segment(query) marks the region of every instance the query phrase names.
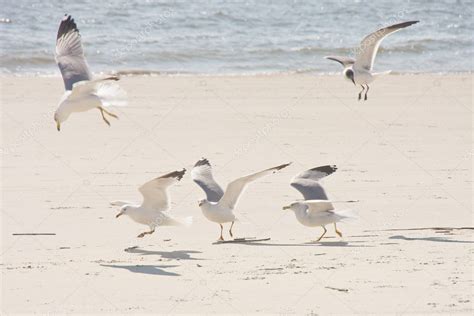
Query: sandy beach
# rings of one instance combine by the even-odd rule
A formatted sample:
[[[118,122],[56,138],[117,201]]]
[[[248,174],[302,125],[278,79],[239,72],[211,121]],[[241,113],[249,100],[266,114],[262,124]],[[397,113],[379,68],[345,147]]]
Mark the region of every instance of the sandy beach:
[[[371,84],[368,102],[357,102],[358,87],[338,76],[315,76],[303,74],[247,76],[133,76],[121,78],[121,86],[128,92],[129,106],[111,109],[121,117],[105,126],[97,110],[70,116],[58,133],[52,116],[64,88],[60,77],[1,77],[2,156],[1,311],[3,315],[22,313],[93,313],[168,314],[182,313],[269,314],[471,314],[473,310],[473,229],[430,229],[436,227],[472,227],[473,76],[469,74],[435,75],[388,75]],[[266,243],[213,245],[219,235],[219,225],[206,221],[196,203],[204,194],[190,179],[189,170],[203,156],[212,162],[217,180],[224,185],[238,176],[290,161],[292,166],[252,184],[239,203],[234,231],[237,237],[272,237]],[[322,182],[332,200],[360,200],[347,205],[359,214],[359,221],[338,225],[344,236],[339,239],[331,226],[322,242],[314,243],[322,229],[300,226],[292,212],[281,208],[301,196],[288,183],[300,171],[326,164],[335,164],[340,169]],[[189,172],[172,190],[172,212],[178,216],[194,216],[191,228],[163,228],[140,240],[135,237],[148,228],[123,217],[116,219],[117,209],[108,203],[118,199],[141,200],[137,187],[155,176],[185,167]],[[45,236],[21,236],[17,233],[53,233]]]

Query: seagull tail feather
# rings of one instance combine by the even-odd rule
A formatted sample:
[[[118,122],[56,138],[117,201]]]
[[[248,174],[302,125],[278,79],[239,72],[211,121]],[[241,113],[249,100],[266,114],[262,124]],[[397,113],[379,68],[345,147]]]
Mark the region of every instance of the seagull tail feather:
[[[187,216],[189,217],[179,218],[170,218],[169,221],[169,225],[172,226],[178,226],[189,227],[191,226],[193,222],[193,217],[191,216]]]
[[[349,209],[343,209],[341,210],[337,210],[333,211],[336,215],[340,217],[338,221],[343,222],[353,221],[358,219],[359,218],[357,214],[353,210]]]
[[[96,83],[96,90],[95,94],[99,97],[104,107],[105,106],[127,106],[127,95],[125,91],[117,84],[113,81],[101,81]]]
[[[376,76],[387,75],[391,73],[392,71],[393,70],[388,70],[386,71],[374,73],[371,75]]]

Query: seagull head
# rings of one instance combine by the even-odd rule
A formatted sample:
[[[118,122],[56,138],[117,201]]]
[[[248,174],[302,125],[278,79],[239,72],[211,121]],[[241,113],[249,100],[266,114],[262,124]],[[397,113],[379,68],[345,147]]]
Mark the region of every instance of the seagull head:
[[[345,77],[353,82],[354,85],[356,85],[354,78],[354,72],[351,68],[347,68],[344,73]]]
[[[299,209],[301,205],[302,204],[298,202],[294,202],[289,205],[283,207],[283,210],[290,210],[295,211]]]
[[[60,131],[60,127],[62,122],[63,122],[68,118],[69,114],[59,109],[55,112],[54,117],[54,119],[56,123],[57,129],[59,131]]]
[[[125,205],[120,208],[120,212],[116,215],[116,219],[117,218],[125,214],[126,214],[127,208],[129,206]]]
[[[61,123],[60,122],[57,118],[55,114],[55,116],[54,119],[56,123],[57,129],[59,131],[60,131],[60,127]]]

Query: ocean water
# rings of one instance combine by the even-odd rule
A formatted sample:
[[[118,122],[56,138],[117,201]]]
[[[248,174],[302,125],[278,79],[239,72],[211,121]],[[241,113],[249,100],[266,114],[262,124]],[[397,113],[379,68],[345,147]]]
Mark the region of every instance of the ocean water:
[[[429,1],[415,0],[387,1],[342,0],[336,1],[231,0],[201,1],[140,0],[118,1],[80,0],[72,1],[0,0],[0,74],[59,74],[54,59],[54,50],[57,28],[64,13],[73,15],[82,35],[86,56],[93,72],[125,71],[171,73],[238,74],[292,72],[324,73],[341,71],[339,64],[323,59],[327,55],[349,55],[364,36],[383,26],[406,20],[421,20],[417,24],[393,34],[384,40],[376,60],[375,70],[393,70],[397,72],[471,72],[473,65],[473,40],[474,28],[472,0],[447,0]]]

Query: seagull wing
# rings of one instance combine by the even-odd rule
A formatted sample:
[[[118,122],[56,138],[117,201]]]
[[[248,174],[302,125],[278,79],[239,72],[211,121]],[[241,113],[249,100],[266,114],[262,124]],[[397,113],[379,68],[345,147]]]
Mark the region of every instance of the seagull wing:
[[[420,21],[409,21],[401,23],[392,25],[378,30],[365,37],[360,44],[359,49],[354,66],[355,68],[362,69],[369,71],[372,70],[375,58],[380,44],[385,37],[403,28],[410,26],[410,25],[418,23]]]
[[[111,200],[110,205],[115,206],[121,207],[128,204],[133,204],[133,202],[124,201],[120,200],[115,200],[117,201],[112,201]]]
[[[194,182],[198,184],[205,193],[208,201],[213,202],[217,202],[221,199],[224,194],[223,190],[219,185],[214,179],[212,173],[212,167],[207,159],[203,158],[196,163],[191,172],[191,176]]]
[[[335,172],[338,168],[334,165],[326,165],[324,166],[316,167],[305,171],[295,176],[291,181],[290,185],[299,191],[303,196],[305,200],[327,200],[328,198],[324,189],[318,182],[321,179]]]
[[[318,213],[331,211],[335,209],[334,208],[330,200],[306,200],[299,203],[305,204],[308,208],[308,212],[310,215],[314,215]]]
[[[114,84],[113,81],[117,81],[121,79],[116,76],[109,76],[109,77],[83,81],[76,82],[72,85],[72,89],[71,96],[73,98],[91,94],[95,94],[100,97],[98,91],[107,84]],[[119,89],[121,88],[116,88]]]
[[[180,171],[174,171],[154,179],[142,185],[139,189],[140,192],[143,196],[143,203],[142,205],[146,208],[161,211],[165,211],[169,209],[170,205],[170,200],[168,192],[168,188],[172,185],[176,183],[181,180],[187,169],[184,169]]]
[[[340,56],[325,56],[324,58],[335,61],[339,63],[345,68],[355,63],[355,61],[353,58]]]
[[[223,197],[219,202],[220,205],[231,208],[234,208],[241,194],[250,182],[262,177],[273,173],[286,167],[292,163],[287,163],[252,174],[239,178],[229,183],[227,187]]]
[[[67,90],[72,90],[73,84],[80,81],[86,80],[90,80],[92,77],[85,59],[80,35],[76,24],[71,16],[65,15],[60,24],[57,35],[55,58],[62,75],[66,91]]]

